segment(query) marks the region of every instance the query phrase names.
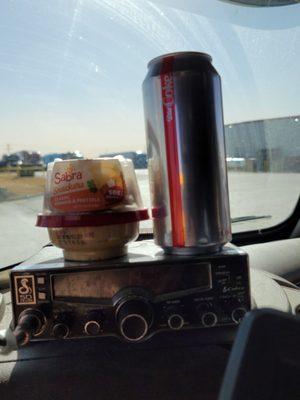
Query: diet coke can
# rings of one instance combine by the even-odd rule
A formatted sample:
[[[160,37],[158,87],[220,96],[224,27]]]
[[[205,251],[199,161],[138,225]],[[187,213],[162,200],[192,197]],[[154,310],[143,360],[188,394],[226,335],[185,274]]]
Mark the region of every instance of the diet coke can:
[[[227,242],[231,240],[231,230],[226,161],[221,86],[220,77],[212,65],[212,58],[207,54],[195,52],[180,52],[160,56],[149,62],[147,75],[143,83],[144,108],[146,127],[148,163],[155,242],[167,252],[177,254],[198,254],[218,251]]]

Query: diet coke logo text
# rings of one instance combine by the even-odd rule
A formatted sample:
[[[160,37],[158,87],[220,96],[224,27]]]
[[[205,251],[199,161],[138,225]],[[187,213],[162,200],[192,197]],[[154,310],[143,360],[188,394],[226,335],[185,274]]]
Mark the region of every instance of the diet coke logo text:
[[[163,105],[165,109],[166,113],[166,118],[167,122],[171,122],[173,119],[174,93],[174,86],[173,77],[171,73],[167,74],[162,75],[162,97]]]

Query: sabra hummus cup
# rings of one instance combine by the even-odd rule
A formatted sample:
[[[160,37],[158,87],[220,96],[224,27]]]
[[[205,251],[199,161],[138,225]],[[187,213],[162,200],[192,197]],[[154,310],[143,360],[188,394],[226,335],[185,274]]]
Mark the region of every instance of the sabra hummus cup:
[[[137,238],[139,233],[139,221],[149,218],[147,209],[143,207],[136,177],[132,162],[121,157],[86,160],[76,160],[56,161],[48,165],[45,190],[43,213],[38,216],[37,226],[48,228],[49,236],[53,244],[63,250],[65,259],[77,261],[93,261],[121,256],[127,254],[127,244]]]
[[[44,212],[48,213],[55,212],[59,213],[82,212],[96,211],[108,209],[120,205],[126,205],[126,188],[123,173],[122,164],[122,160],[114,158],[100,159],[69,160],[60,160],[50,164],[47,170],[47,178],[44,207]],[[123,163],[127,164],[129,160],[124,160]]]
[[[48,229],[50,239],[54,245],[62,249],[66,260],[81,261],[91,261],[117,257],[127,254],[127,244],[137,238],[139,233],[139,221],[148,219],[148,209],[141,209],[136,211],[132,210],[116,212],[108,212],[65,214],[39,215],[37,221],[37,226],[49,228]]]

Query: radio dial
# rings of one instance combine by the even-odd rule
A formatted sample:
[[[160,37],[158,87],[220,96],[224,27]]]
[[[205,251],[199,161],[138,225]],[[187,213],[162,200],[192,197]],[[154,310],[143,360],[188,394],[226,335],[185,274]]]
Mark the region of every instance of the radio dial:
[[[52,328],[52,335],[57,338],[60,339],[66,338],[70,333],[70,328],[73,324],[74,319],[74,315],[71,311],[68,311],[60,313],[56,316],[54,324]]]
[[[202,323],[205,327],[211,327],[215,325],[216,325],[217,321],[217,317],[215,313],[211,312],[207,312],[203,314],[201,319]]]
[[[99,334],[101,329],[99,322],[92,320],[91,320],[85,323],[84,330],[87,335],[92,336]]]
[[[102,325],[103,315],[101,311],[102,310],[93,310],[89,312],[88,313],[85,320],[84,328],[84,332],[88,335],[90,336],[94,336],[100,333],[102,329]]]
[[[57,323],[53,326],[52,331],[53,336],[59,339],[61,339],[66,338],[69,334],[69,326],[64,323]]]
[[[152,309],[150,305],[145,300],[139,299],[133,299],[125,302],[121,305],[117,311],[117,321],[121,335],[128,341],[133,342],[137,342],[143,339],[147,334],[152,322],[153,316]]]
[[[184,323],[184,321],[183,317],[179,314],[172,314],[168,319],[168,325],[170,328],[171,329],[175,330],[179,330],[183,327]]]
[[[231,316],[233,321],[237,324],[239,324],[241,322],[247,311],[244,307],[239,307],[235,309],[232,312]]]

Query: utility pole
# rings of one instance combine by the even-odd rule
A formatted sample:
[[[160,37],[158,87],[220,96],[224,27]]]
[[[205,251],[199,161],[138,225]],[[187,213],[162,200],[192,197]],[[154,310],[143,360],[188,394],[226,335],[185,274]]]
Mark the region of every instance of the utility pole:
[[[8,142],[6,145],[6,149],[7,155],[10,155],[11,146]]]

